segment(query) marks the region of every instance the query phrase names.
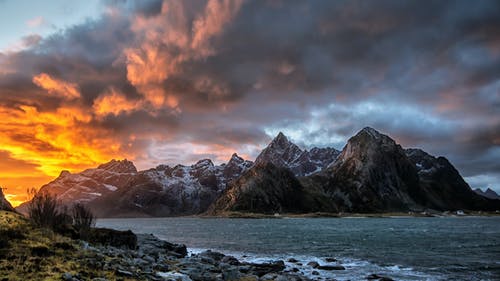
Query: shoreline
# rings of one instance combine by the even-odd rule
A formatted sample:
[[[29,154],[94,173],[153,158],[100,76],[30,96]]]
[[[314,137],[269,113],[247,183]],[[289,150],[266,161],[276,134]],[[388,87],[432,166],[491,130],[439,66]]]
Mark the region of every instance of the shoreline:
[[[190,218],[213,219],[225,218],[232,219],[282,219],[305,218],[368,218],[462,218],[485,217],[500,217],[500,212],[487,212],[475,211],[473,212],[467,212],[463,214],[449,213],[443,213],[435,212],[431,213],[421,212],[412,212],[408,213],[402,212],[372,213],[325,213],[321,212],[311,213],[302,213],[298,214],[294,213],[272,214],[255,213],[247,212],[228,212],[215,215],[209,215],[201,214],[197,215],[175,216],[155,217],[157,216],[130,216],[108,217],[99,217],[96,219],[140,219],[163,218]]]

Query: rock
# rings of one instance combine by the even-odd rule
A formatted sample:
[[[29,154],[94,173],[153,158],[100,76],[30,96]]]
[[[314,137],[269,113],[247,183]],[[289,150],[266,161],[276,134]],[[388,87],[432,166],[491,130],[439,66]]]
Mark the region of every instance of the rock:
[[[257,264],[251,264],[252,267],[251,272],[260,277],[266,274],[271,273],[275,273],[283,271],[285,269],[285,265],[283,261],[274,261],[276,262]]]
[[[371,274],[365,278],[368,280],[372,280],[387,281],[394,281],[394,280],[388,277],[377,275],[379,274]]]
[[[71,273],[67,272],[62,275],[62,279],[65,281],[72,281],[73,279],[73,277]]]
[[[232,270],[224,271],[222,274],[223,280],[228,281],[234,281],[239,280],[241,276],[240,275],[239,271],[236,269],[230,269]]]
[[[292,271],[295,272],[299,272],[300,270],[299,269],[294,267],[293,269],[292,267]]]
[[[330,271],[333,270],[345,270],[345,267],[338,265],[325,265],[321,266],[318,266],[317,269]]]
[[[188,276],[184,274],[176,272],[157,272],[157,275],[165,279],[165,280],[184,281],[192,281],[192,279]]]
[[[115,271],[117,272],[116,273],[121,276],[132,277],[135,275],[131,272],[125,270],[119,269]]]
[[[320,275],[318,271],[312,271],[312,275]]]
[[[318,268],[320,266],[318,262],[312,261],[310,262],[308,262],[307,265],[313,268]]]
[[[333,262],[337,262],[338,260],[334,258],[328,257],[324,259],[326,260],[325,261],[330,263]]]
[[[294,258],[289,258],[287,261],[291,263],[298,263],[299,261]]]
[[[217,261],[221,261],[225,256],[224,254],[218,252],[214,252],[210,250],[206,250],[208,251],[201,252],[199,255],[199,256],[203,256],[208,257],[212,259]]]
[[[131,230],[125,231],[120,231],[111,229],[101,228],[92,228],[89,234],[88,241],[95,244],[100,244],[105,246],[122,247],[128,248],[133,250],[137,248],[137,237]]]
[[[176,244],[165,241],[159,239],[153,235],[149,234],[138,234],[137,237],[137,242],[139,246],[139,251],[146,255],[153,256],[157,257],[164,254],[178,258],[184,258],[187,254],[187,249],[185,245],[181,244]]]
[[[270,273],[266,274],[260,277],[259,280],[264,281],[271,280],[275,280],[278,276],[278,274],[274,273]]]
[[[239,265],[241,264],[239,260],[232,256],[226,256],[222,258],[221,262],[224,263],[231,265]]]

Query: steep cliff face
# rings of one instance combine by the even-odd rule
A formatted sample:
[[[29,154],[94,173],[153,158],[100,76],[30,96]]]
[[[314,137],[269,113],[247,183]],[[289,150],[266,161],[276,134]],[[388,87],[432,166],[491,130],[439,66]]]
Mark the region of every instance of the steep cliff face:
[[[268,162],[257,164],[230,185],[229,187],[211,207],[208,212],[210,214],[216,214],[231,211],[236,211],[262,213],[279,213],[284,212],[289,213],[300,212],[304,212],[306,208],[302,200],[304,192],[303,187],[291,171],[285,168],[275,166],[274,164]]]
[[[14,209],[11,205],[6,199],[3,192],[3,190],[0,186],[0,210],[9,211],[14,211]]]
[[[498,210],[500,207],[500,200],[494,200],[476,194],[464,180],[452,164],[445,157],[435,157],[419,149],[408,149],[404,152],[415,166],[418,172],[420,185],[425,195],[425,206],[440,210],[456,210],[460,209],[483,210]]]

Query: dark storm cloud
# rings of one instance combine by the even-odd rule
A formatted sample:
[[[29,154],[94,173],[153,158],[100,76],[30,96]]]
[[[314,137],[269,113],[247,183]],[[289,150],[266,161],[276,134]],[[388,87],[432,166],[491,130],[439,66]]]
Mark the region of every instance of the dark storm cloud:
[[[499,174],[500,103],[500,3],[496,1],[305,1],[246,1],[239,5],[238,1],[114,1],[106,1],[107,9],[100,20],[83,23],[48,38],[30,38],[29,48],[20,52],[0,54],[0,105],[10,107],[29,104],[43,111],[55,112],[60,107],[71,102],[46,94],[32,82],[34,76],[45,73],[58,81],[76,84],[81,98],[78,106],[90,112],[89,126],[103,130],[144,163],[167,161],[192,161],[200,156],[227,158],[213,151],[245,150],[250,157],[271,138],[270,134],[282,130],[303,145],[331,145],[341,148],[349,136],[365,126],[372,126],[392,136],[405,146],[416,146],[451,159],[464,175]],[[174,153],[167,148],[187,142],[208,147],[206,152]],[[96,111],[96,100],[109,95],[103,106],[115,104],[126,109],[99,115]]]

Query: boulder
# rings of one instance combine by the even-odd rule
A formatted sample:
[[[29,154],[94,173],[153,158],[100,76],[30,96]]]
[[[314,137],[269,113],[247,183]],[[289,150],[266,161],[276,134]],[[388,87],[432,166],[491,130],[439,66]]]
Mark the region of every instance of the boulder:
[[[89,231],[88,241],[95,244],[99,244],[107,246],[111,246],[121,248],[121,247],[131,249],[133,250],[137,248],[137,237],[131,230],[125,231],[120,231],[111,229],[103,228],[94,228]]]

